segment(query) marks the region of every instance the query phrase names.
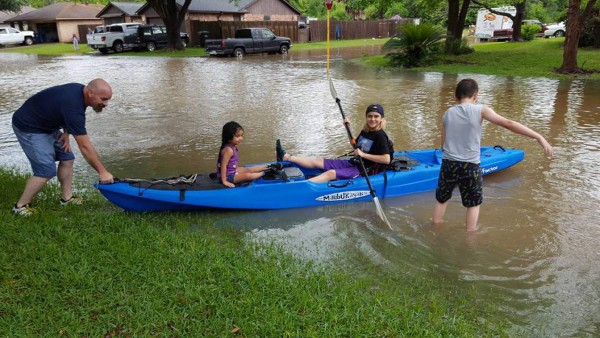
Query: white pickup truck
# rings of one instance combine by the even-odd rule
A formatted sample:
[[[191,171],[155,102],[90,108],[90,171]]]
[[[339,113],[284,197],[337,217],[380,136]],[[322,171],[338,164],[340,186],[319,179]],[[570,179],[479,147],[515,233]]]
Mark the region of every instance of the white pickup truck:
[[[0,45],[8,45],[19,44],[32,45],[34,41],[34,31],[20,31],[12,27],[0,27]]]
[[[98,49],[103,54],[107,54],[111,50],[117,53],[137,47],[136,39],[138,27],[143,24],[137,23],[122,23],[106,26],[103,33],[91,33],[86,35],[88,46],[94,49]]]

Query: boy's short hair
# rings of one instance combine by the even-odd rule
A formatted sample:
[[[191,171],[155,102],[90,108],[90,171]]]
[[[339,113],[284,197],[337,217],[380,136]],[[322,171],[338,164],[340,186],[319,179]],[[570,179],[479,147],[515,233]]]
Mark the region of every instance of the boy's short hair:
[[[477,94],[478,92],[478,85],[476,81],[472,79],[462,79],[457,85],[455,91],[455,97],[458,101],[464,98],[470,98]]]

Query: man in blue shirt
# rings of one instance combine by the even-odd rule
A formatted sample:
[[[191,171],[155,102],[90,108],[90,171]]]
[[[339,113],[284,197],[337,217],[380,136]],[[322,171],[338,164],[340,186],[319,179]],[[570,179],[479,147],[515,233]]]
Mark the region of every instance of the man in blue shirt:
[[[114,179],[111,173],[106,170],[90,140],[85,127],[86,118],[85,113],[87,107],[91,107],[95,112],[101,112],[112,97],[112,90],[109,84],[103,79],[94,79],[86,85],[75,83],[70,83],[45,89],[30,97],[13,115],[12,124],[15,134],[32,167],[33,175],[27,182],[23,194],[13,208],[15,214],[29,216],[37,211],[30,206],[33,199],[50,179],[56,175],[60,183],[62,196],[60,203],[64,205],[69,204],[81,204],[81,198],[73,195],[72,186],[74,157],[69,140],[69,135],[73,136],[84,158],[99,173],[99,182],[104,183],[113,183]]]

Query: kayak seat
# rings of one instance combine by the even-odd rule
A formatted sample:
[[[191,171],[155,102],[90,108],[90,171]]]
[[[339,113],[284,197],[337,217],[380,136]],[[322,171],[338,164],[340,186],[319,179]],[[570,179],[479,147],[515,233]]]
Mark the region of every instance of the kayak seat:
[[[406,156],[400,155],[402,156],[398,156],[394,157],[388,166],[388,169],[394,171],[412,170],[412,167],[417,166],[421,163],[417,161],[410,158]]]
[[[305,178],[305,176],[302,171],[298,168],[293,166],[288,166],[274,172],[268,171],[263,177],[264,180],[270,180],[268,181],[277,180],[282,180],[287,182],[292,181],[301,180]]]
[[[304,179],[304,175],[302,171],[298,168],[293,166],[289,167],[285,167],[282,171],[282,177],[284,181],[294,181]]]

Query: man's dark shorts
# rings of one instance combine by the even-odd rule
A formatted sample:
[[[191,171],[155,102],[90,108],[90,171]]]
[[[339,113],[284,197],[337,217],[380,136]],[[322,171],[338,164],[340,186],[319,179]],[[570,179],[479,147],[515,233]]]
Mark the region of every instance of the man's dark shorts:
[[[456,161],[452,161],[444,159],[441,166],[436,193],[436,200],[441,203],[446,203],[452,196],[452,192],[458,184],[461,195],[463,207],[474,207],[482,204],[483,199],[482,188],[483,185],[482,174],[479,164]]]

